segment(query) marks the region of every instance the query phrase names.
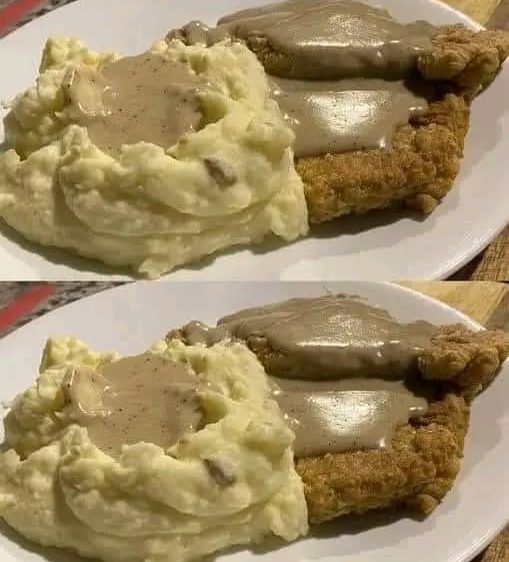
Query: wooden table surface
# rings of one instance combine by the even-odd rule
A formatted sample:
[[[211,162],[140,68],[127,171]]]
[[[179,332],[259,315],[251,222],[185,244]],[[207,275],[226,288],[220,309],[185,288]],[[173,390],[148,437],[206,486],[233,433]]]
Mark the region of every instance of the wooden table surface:
[[[403,284],[448,304],[465,313],[488,328],[501,328],[509,330],[509,284],[484,281],[485,282],[449,282],[404,282]],[[474,562],[509,562],[509,525],[486,550],[476,558]],[[508,482],[501,482],[501,485],[508,485]]]

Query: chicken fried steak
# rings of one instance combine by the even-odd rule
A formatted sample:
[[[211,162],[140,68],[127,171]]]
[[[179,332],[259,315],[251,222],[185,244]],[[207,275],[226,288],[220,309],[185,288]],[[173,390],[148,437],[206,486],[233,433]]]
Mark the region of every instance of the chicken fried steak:
[[[219,320],[217,327],[209,327],[199,322],[193,322],[168,334],[168,339],[178,339],[187,344],[213,345],[219,341],[231,339],[243,341],[259,358],[270,378],[274,397],[296,433],[294,446],[297,470],[304,482],[310,522],[318,523],[349,513],[362,513],[372,509],[406,506],[423,515],[430,513],[451,488],[459,469],[468,422],[471,401],[495,376],[509,352],[509,334],[498,331],[472,331],[462,325],[435,326],[423,321],[400,324],[384,309],[372,306],[357,298],[343,295],[328,295],[320,298],[296,299],[242,311]]]
[[[371,210],[396,206],[406,206],[426,214],[431,213],[452,187],[459,170],[465,136],[468,130],[471,99],[494,79],[509,52],[509,33],[501,31],[474,32],[460,25],[438,27],[422,21],[404,24],[395,20],[386,10],[351,0],[290,0],[241,11],[223,18],[212,28],[194,21],[168,35],[186,42],[211,44],[227,37],[244,42],[258,57],[269,75],[274,97],[296,133],[295,152],[298,171],[303,178],[311,223],[321,223],[349,213],[362,214]]]

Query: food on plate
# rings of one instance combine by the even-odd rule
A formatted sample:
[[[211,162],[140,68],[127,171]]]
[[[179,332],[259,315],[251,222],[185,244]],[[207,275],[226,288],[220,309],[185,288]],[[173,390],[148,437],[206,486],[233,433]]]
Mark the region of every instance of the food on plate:
[[[36,383],[14,400],[4,422],[6,443],[0,457],[0,517],[27,538],[42,545],[71,549],[81,555],[114,562],[179,562],[201,557],[228,546],[255,543],[272,534],[289,541],[307,533],[308,522],[302,482],[295,472],[292,448],[294,435],[271,396],[266,373],[254,354],[244,344],[219,343],[212,348],[185,345],[179,341],[157,342],[145,354],[129,357],[91,351],[84,343],[70,337],[48,340]]]
[[[0,517],[28,539],[46,546],[55,546],[109,562],[184,562],[206,556],[233,545],[253,545],[272,535],[291,542],[307,534],[310,526],[349,513],[362,513],[371,509],[406,506],[426,515],[434,509],[453,484],[461,460],[472,398],[493,380],[509,351],[509,335],[501,331],[472,331],[461,325],[436,326],[422,320],[400,322],[384,309],[355,296],[330,294],[312,298],[298,298],[236,312],[220,319],[215,327],[195,320],[173,330],[143,353],[131,356],[92,351],[85,343],[69,336],[47,340],[36,382],[14,399],[4,420],[5,440],[0,457]]]
[[[178,38],[188,43],[212,45],[226,38],[242,41],[256,54],[270,76],[273,94],[296,133],[297,170],[304,180],[310,223],[319,223],[350,213],[364,213],[371,210],[402,204],[429,214],[451,188],[458,172],[468,125],[471,99],[492,81],[509,53],[509,34],[502,31],[483,31],[476,33],[460,25],[438,27],[422,21],[404,24],[397,21],[384,9],[351,0],[288,0],[242,11],[223,17],[214,28],[196,21],[169,33],[169,39]]]
[[[0,154],[0,217],[24,237],[45,246],[59,247],[113,266],[127,266],[139,274],[153,278],[231,246],[257,244],[272,233],[289,243],[308,233],[309,224],[394,206],[405,206],[428,215],[452,187],[459,170],[473,99],[494,80],[509,52],[508,31],[472,31],[461,25],[437,26],[425,21],[400,22],[385,9],[354,0],[290,0],[239,11],[221,18],[215,28],[193,20],[170,34],[142,55],[121,57],[114,53],[94,53],[75,38],[48,40],[36,85],[17,97],[4,121],[7,150]]]
[[[214,328],[195,321],[168,334],[167,341],[179,340],[191,345],[211,346],[242,341],[253,351],[264,366],[273,386],[273,394],[297,435],[294,446],[297,471],[304,483],[310,522],[318,523],[349,513],[362,513],[372,509],[406,507],[423,514],[430,513],[451,488],[458,472],[468,425],[471,400],[495,377],[509,353],[509,334],[502,331],[472,331],[461,325],[434,326],[425,322],[399,323],[386,311],[355,297],[340,295],[327,295],[322,297],[292,300],[242,311],[223,318]]]
[[[0,217],[25,237],[46,246],[60,247],[117,266],[127,266],[148,277],[156,277],[176,267],[235,244],[257,243],[271,233],[290,241],[307,232],[308,221],[302,181],[295,170],[291,146],[295,137],[269,93],[264,70],[253,54],[242,44],[219,44],[209,48],[162,41],[142,55],[125,57],[114,54],[92,52],[77,39],[50,39],[45,48],[36,85],[17,97],[5,119],[5,133],[8,150],[0,155]]]

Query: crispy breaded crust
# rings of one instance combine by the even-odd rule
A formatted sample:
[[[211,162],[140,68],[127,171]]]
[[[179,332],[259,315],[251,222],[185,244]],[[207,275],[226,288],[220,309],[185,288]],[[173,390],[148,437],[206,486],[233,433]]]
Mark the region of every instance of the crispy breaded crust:
[[[461,25],[442,26],[432,41],[432,50],[418,59],[418,69],[424,79],[438,84],[444,91],[439,100],[431,104],[427,113],[397,130],[390,149],[356,151],[301,159],[297,159],[297,169],[303,178],[311,223],[321,223],[350,213],[363,214],[372,210],[402,205],[426,214],[431,213],[452,187],[459,170],[465,136],[468,130],[471,98],[493,80],[509,53],[509,33],[505,31],[488,31],[474,32]],[[264,35],[247,37],[246,44],[257,56],[269,73],[282,76],[291,76],[293,63],[290,54],[275,50]],[[187,41],[185,30],[180,30],[169,36]]]
[[[502,31],[488,31],[474,32],[461,25],[443,26],[432,41],[432,50],[418,59],[418,69],[425,80],[446,83],[446,88],[455,90],[455,94],[445,94],[439,101],[432,103],[427,114],[396,130],[391,150],[369,150],[297,159],[297,169],[303,178],[311,223],[321,223],[350,213],[361,214],[374,210],[401,204],[426,214],[430,214],[452,187],[459,170],[465,136],[469,125],[469,101],[474,94],[492,82],[509,53],[509,33]],[[250,37],[247,42],[269,72],[281,75],[291,75],[292,61],[286,53],[275,52],[264,37]]]
[[[431,348],[418,357],[417,368],[428,384],[431,395],[428,412],[399,428],[394,435],[391,449],[359,451],[296,459],[296,468],[304,483],[310,522],[320,523],[348,513],[362,513],[368,510],[404,506],[424,515],[430,513],[451,488],[460,466],[465,436],[468,428],[470,402],[496,375],[502,363],[509,355],[509,334],[502,331],[472,331],[462,325],[443,326],[432,340]],[[253,335],[247,339],[247,345],[256,354],[269,374],[283,377],[298,374],[299,370],[293,358],[284,352],[272,349],[265,338]],[[169,332],[167,339],[179,339],[186,344],[186,330],[183,328]]]
[[[460,465],[464,439],[468,426],[469,409],[462,397],[451,394],[431,404],[427,415],[417,419],[418,423],[406,424],[398,429],[392,441],[392,450],[370,450],[326,455],[322,457],[300,459],[296,461],[296,468],[304,483],[310,522],[319,523],[350,513],[361,513],[373,509],[406,506],[426,514],[431,512],[452,486]]]
[[[509,32],[500,30],[475,32],[460,24],[455,25],[439,27],[439,32],[432,40],[433,47],[430,53],[422,55],[418,61],[418,68],[425,80],[451,82],[459,86],[464,93],[474,93],[490,84],[496,76],[502,64],[509,55]]]
[[[459,461],[462,456],[464,439],[468,428],[469,402],[494,379],[503,361],[509,356],[509,334],[502,331],[486,331],[474,332],[462,325],[443,326],[437,335],[432,338],[432,347],[419,357],[417,366],[424,379],[429,380],[439,399],[430,402],[428,413],[399,428],[393,439],[392,450],[362,451],[296,460],[297,471],[304,481],[311,523],[317,523],[348,513],[361,513],[367,510],[402,505],[424,514],[430,513],[451,488],[459,468]],[[247,343],[268,369],[289,366],[288,359],[284,364],[281,352],[270,351],[260,338],[254,338]],[[289,374],[280,371],[279,375]]]
[[[394,135],[391,149],[369,150],[298,159],[295,165],[304,182],[310,223],[320,223],[351,213],[362,214],[368,211],[403,204],[427,214],[431,212],[451,188],[459,169],[465,135],[468,129],[470,110],[464,97],[448,93],[442,100],[432,103],[425,115],[415,119],[409,124],[398,129]]]
[[[504,61],[509,55],[509,32],[501,30],[486,30],[477,32],[469,29],[460,24],[438,27],[438,32],[432,40],[432,47],[431,51],[420,56],[417,63],[417,67],[422,76],[428,81],[449,82],[454,84],[460,88],[462,92],[475,93],[492,82]],[[294,73],[291,55],[282,51],[275,50],[266,37],[254,35],[246,39],[246,44],[257,56],[269,73],[274,75],[291,77]],[[177,37],[185,40],[185,33],[180,32]]]
[[[421,374],[426,380],[447,382],[469,402],[492,381],[500,366],[509,354],[509,337],[507,333],[502,331],[487,331],[473,332],[462,325],[444,326],[432,340],[432,347],[418,359],[418,367]]]
[[[431,402],[427,414],[412,420],[397,431],[392,442],[392,451],[363,451],[297,460],[296,464],[298,472],[305,484],[306,495],[311,521],[317,523],[348,513],[361,513],[369,509],[397,506],[405,506],[424,514],[430,513],[451,488],[459,468],[463,450],[464,439],[468,429],[470,401],[494,379],[502,363],[509,356],[509,334],[502,331],[487,331],[473,332],[462,325],[444,326],[432,340],[432,347],[418,359],[418,367],[424,379],[435,382],[435,390],[446,392],[444,397]]]

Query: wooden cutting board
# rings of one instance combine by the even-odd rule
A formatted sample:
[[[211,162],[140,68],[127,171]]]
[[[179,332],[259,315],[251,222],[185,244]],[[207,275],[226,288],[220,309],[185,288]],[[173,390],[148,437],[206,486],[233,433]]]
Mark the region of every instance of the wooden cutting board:
[[[489,329],[502,328],[509,330],[509,285],[505,284],[486,281],[470,282],[402,282],[401,284],[448,304],[463,312]],[[474,562],[509,562],[509,526],[489,547],[486,551],[476,558]]]

